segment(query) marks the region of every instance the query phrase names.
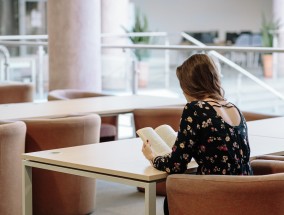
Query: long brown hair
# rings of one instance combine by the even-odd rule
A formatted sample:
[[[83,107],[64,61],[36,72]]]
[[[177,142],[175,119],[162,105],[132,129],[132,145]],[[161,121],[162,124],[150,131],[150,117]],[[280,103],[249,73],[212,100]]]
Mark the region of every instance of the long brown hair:
[[[195,54],[185,60],[181,66],[177,67],[176,74],[179,80],[180,86],[184,93],[199,100],[205,99],[206,97],[219,100],[224,100],[224,91],[221,85],[220,77],[219,72],[214,62],[208,55],[204,54]]]

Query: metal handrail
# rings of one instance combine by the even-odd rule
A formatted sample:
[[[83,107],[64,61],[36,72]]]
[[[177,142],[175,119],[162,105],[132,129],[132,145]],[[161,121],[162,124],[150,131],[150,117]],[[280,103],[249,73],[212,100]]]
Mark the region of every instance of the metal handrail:
[[[271,52],[279,53],[280,52],[284,52],[284,48],[276,48],[258,47],[254,47],[222,46],[208,46],[202,43],[194,38],[183,32],[182,31],[181,35],[187,35],[187,38],[191,37],[191,42],[199,45],[198,46],[194,45],[152,45],[136,44],[128,45],[106,44],[101,44],[101,48],[123,48],[134,49],[138,48],[149,49],[153,49],[176,50],[187,50],[208,51],[214,50],[217,51],[226,51],[249,52],[258,52],[262,53]],[[0,44],[7,45],[15,46],[20,45],[27,45],[36,46],[40,45],[47,46],[49,42],[38,42],[16,41],[12,40],[29,40],[44,39],[48,39],[48,35],[7,35],[5,36],[0,36]],[[135,33],[115,34],[107,33],[100,35],[103,37],[111,37],[115,36],[119,37],[138,36],[166,36],[169,34],[166,32],[142,32],[140,33]]]
[[[129,33],[120,33],[122,34],[114,33],[103,33],[102,32],[101,37],[125,37],[134,36],[132,37],[138,36],[136,37],[147,36],[151,37],[160,36],[168,36],[168,33],[166,32],[133,32]],[[48,39],[48,35],[0,35],[0,40],[34,40],[38,39],[42,40],[46,40]]]
[[[206,51],[210,51],[214,50],[219,51],[226,51],[247,52],[252,52],[269,53],[274,52],[279,53],[283,53],[284,49],[280,48],[275,48],[255,47],[244,47],[214,46],[207,46],[201,47],[194,45],[167,45],[169,46],[161,45],[145,45],[140,44],[126,45],[106,44],[101,44],[102,49],[103,48],[111,48],[132,49],[137,49],[135,48],[144,49],[149,49],[166,50],[164,49],[173,50],[189,50]]]
[[[115,33],[103,33],[102,32],[101,37],[148,37],[146,36],[150,37],[154,37],[163,36],[163,37],[168,36],[168,33],[166,32],[133,32],[129,33],[123,33],[119,34]]]
[[[238,71],[269,91],[282,100],[284,100],[284,96],[273,88],[238,65],[215,51],[226,51],[245,52],[276,53],[283,53],[284,49],[280,48],[253,47],[247,47],[225,46],[207,46],[189,35],[183,32],[181,34],[183,37],[196,45],[151,45],[137,44],[127,45],[105,44],[101,44],[101,48],[108,48],[131,49],[150,49],[173,50],[183,50],[206,51],[210,51],[210,53],[216,56],[220,60]],[[9,37],[13,37],[15,39],[47,39],[46,35],[23,35],[21,36],[0,36],[0,45],[4,45],[17,46],[21,45],[38,46],[47,46],[49,42],[38,42],[16,41],[2,41],[6,39],[12,39]],[[121,34],[121,36],[149,36],[149,33],[152,33],[152,36],[166,36],[166,32],[146,32],[142,33],[137,33]],[[105,34],[101,37],[107,37],[114,36],[113,34]]]
[[[127,45],[105,44],[101,44],[102,49],[103,48],[110,48],[131,49],[147,49],[168,50],[185,50],[206,51],[213,51],[211,50],[220,51],[226,51],[247,52],[252,52],[269,53],[273,52],[278,53],[283,53],[284,49],[280,48],[274,48],[252,47],[239,47],[217,46],[211,46],[199,47],[195,45],[143,45],[139,44]],[[0,45],[15,46],[23,45],[34,46],[48,46],[48,42],[39,42],[17,41],[1,41],[0,39]]]
[[[48,39],[48,35],[1,35],[0,38],[0,40],[35,40],[40,39],[40,40],[44,39],[44,40]]]
[[[21,41],[1,41],[0,39],[0,45],[13,46],[20,46],[24,45],[33,46],[48,46],[48,42],[37,42]]]
[[[284,100],[284,95],[283,95],[273,88],[255,76],[251,74],[251,73],[244,69],[240,66],[235,63],[222,55],[214,50],[209,53],[216,57],[224,63],[230,66],[240,72],[247,77],[269,91],[282,100]],[[181,34],[183,37],[191,42],[204,48],[207,46],[189,35],[183,32]],[[267,49],[268,48],[263,48],[266,49]],[[283,50],[282,53],[284,50],[284,48]],[[268,50],[264,50],[266,51]]]

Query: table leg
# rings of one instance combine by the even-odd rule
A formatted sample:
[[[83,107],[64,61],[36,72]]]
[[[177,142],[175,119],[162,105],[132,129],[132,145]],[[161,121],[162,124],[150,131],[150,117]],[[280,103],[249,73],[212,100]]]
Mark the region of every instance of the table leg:
[[[153,183],[148,183],[145,187],[145,215],[156,215],[156,182],[151,182]]]
[[[32,215],[32,167],[28,166],[25,165],[25,161],[23,161],[22,168],[22,209],[23,215]]]

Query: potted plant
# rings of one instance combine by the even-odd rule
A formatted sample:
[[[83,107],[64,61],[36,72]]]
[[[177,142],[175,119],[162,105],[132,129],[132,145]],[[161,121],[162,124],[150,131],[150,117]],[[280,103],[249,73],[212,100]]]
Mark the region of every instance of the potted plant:
[[[140,87],[144,87],[147,85],[148,79],[148,70],[149,70],[147,61],[146,63],[145,61],[149,56],[149,50],[147,49],[136,49],[133,51],[137,61],[137,63],[136,67],[138,71],[138,86]],[[131,29],[129,30],[124,27],[123,27],[126,32],[129,33],[136,33],[149,32],[148,26],[148,22],[147,18],[144,13],[143,15],[138,8],[136,8],[135,13],[135,22]],[[129,36],[130,41],[134,44],[149,44],[151,39],[150,36]]]
[[[265,47],[273,47],[273,39],[276,32],[279,28],[279,20],[277,21],[267,21],[266,17],[263,14],[262,19],[261,33],[262,39],[262,46]],[[272,77],[273,75],[273,58],[272,53],[266,53],[262,55],[263,69],[264,73],[264,77]]]

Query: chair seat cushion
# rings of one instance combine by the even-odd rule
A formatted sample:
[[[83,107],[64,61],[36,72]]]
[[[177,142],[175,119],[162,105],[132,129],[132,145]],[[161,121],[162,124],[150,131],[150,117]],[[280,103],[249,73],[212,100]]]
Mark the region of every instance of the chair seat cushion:
[[[110,124],[106,124],[102,123],[101,125],[100,134],[100,142],[112,141],[115,140],[116,134],[117,136],[117,131],[116,126]]]

